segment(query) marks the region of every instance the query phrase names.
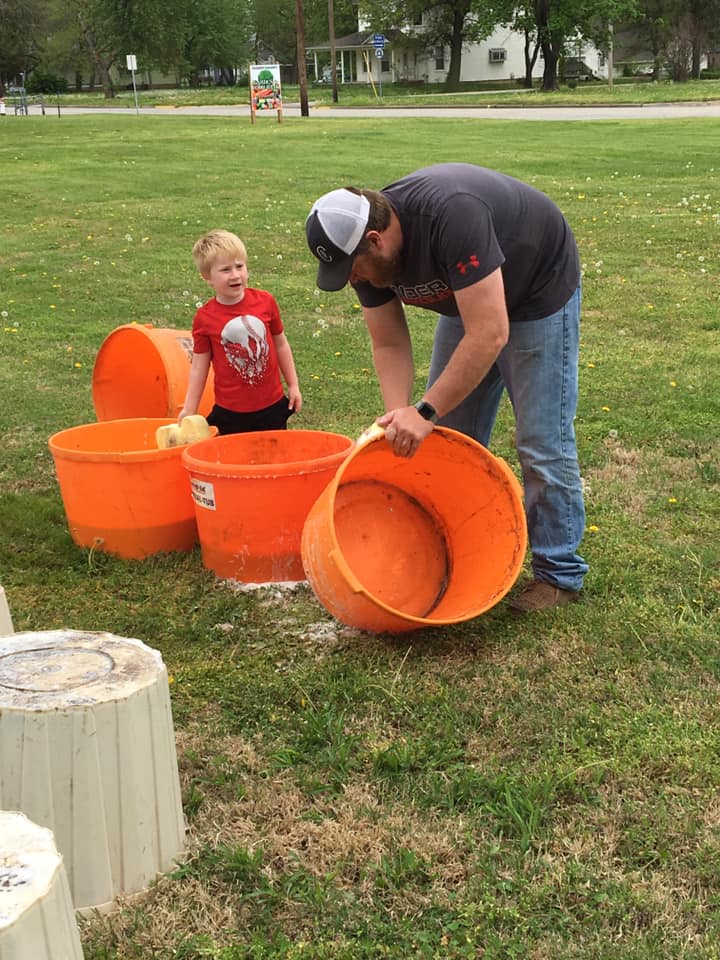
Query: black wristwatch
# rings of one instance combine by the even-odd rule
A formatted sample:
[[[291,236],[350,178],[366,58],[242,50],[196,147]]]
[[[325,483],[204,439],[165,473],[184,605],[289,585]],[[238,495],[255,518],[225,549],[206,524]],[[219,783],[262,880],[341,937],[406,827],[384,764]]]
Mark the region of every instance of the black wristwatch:
[[[420,400],[415,404],[415,408],[421,416],[424,419],[434,424],[438,423],[439,416],[435,408],[431,404],[424,400]]]

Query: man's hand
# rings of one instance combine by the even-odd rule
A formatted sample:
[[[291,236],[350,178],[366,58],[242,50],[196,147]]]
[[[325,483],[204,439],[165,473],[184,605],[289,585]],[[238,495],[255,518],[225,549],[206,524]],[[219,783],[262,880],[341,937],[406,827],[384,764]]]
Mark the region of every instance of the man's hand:
[[[417,452],[422,442],[433,431],[433,424],[423,418],[414,406],[406,406],[392,410],[376,419],[377,424],[385,429],[385,436],[387,441],[391,446],[394,454],[401,457],[410,458]]]

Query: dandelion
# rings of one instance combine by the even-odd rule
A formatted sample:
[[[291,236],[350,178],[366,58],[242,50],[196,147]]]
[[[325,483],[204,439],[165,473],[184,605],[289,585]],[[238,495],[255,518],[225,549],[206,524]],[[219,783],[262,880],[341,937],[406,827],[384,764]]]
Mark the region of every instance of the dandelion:
[[[591,362],[587,362],[587,367],[591,369],[595,368],[595,363]]]
[[[588,532],[593,533],[593,534],[599,532],[599,528],[596,524],[592,524],[588,526]]]
[[[670,380],[670,385],[672,388],[676,388],[677,386],[677,385],[676,381],[672,380],[671,382]]]
[[[677,502],[677,498],[673,497],[669,497],[668,499],[668,503],[671,504],[676,504]]]
[[[314,374],[310,376],[312,380],[319,381],[320,379],[321,378],[317,375]]]
[[[608,406],[604,406],[601,408],[603,412],[610,412],[610,407]]]
[[[82,363],[77,361],[74,363],[74,367],[78,369],[82,367]]]
[[[0,311],[0,316],[4,319],[8,317],[8,311],[4,310],[1,313]]]
[[[337,357],[340,357],[342,355],[340,351],[336,351],[334,355]]]
[[[50,304],[50,309],[52,310],[56,309],[56,305],[54,304]]]
[[[617,439],[618,435],[618,431],[616,429],[612,429],[608,431],[608,436],[612,439]]]

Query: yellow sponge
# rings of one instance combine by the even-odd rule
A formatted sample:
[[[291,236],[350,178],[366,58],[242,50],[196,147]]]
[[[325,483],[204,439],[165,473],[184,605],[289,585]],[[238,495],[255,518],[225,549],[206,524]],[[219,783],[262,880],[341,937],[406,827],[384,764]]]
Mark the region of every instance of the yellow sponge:
[[[175,423],[162,426],[156,430],[156,441],[158,448],[164,449],[194,442],[211,436],[211,432],[206,419],[200,415],[192,415],[183,418],[180,424]]]

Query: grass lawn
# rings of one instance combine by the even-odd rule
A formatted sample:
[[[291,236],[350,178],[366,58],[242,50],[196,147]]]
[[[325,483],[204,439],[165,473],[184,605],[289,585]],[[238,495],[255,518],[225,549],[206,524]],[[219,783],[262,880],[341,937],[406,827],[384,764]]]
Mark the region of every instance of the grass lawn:
[[[348,120],[166,118],[129,115],[15,118],[2,122],[1,292],[0,573],[18,631],[70,627],[140,638],[161,652],[169,670],[188,832],[188,859],[139,898],[106,917],[82,921],[85,960],[285,960],[370,960],[376,958],[532,958],[536,960],[712,960],[720,937],[719,517],[720,469],[720,125],[711,120],[538,123],[442,119]],[[199,551],[130,562],[76,547],[70,539],[46,441],[55,430],[95,420],[90,387],[95,354],[107,333],[128,321],[189,329],[196,303],[208,295],[189,257],[194,238],[212,226],[233,228],[247,241],[252,281],[277,295],[299,369],[306,407],[293,426],[357,435],[381,411],[368,345],[353,293],[319,294],[301,226],[315,197],[345,183],[378,187],[417,166],[445,160],[476,161],[530,181],[560,203],[576,232],[585,270],[578,435],[590,526],[582,550],[592,566],[582,604],[527,619],[513,618],[503,603],[471,623],[396,637],[359,634],[336,624],[307,589],[244,591],[203,569]],[[418,395],[427,371],[433,317],[417,310],[409,317],[417,350]],[[508,406],[502,408],[493,449],[516,468]]]
[[[521,106],[614,105],[696,101],[698,102],[720,100],[720,80],[700,80],[681,83],[665,80],[655,83],[618,80],[610,87],[604,82],[582,83],[573,88],[562,84],[558,90],[545,93],[536,86],[531,91],[513,84],[497,89],[481,84],[465,84],[460,92],[448,93],[441,84],[428,84],[421,87],[383,84],[382,89],[374,89],[368,84],[341,84],[338,89],[338,107],[397,106]],[[187,89],[137,90],[138,105],[163,107],[201,105],[247,104],[250,92],[246,86]],[[135,100],[133,90],[116,90],[116,95],[111,101],[104,98],[102,91],[63,94],[59,98],[61,105],[112,106],[135,109]],[[332,86],[309,84],[307,93],[310,103],[315,106],[332,106]],[[283,88],[283,98],[285,103],[296,103],[300,101],[299,87],[287,84]],[[47,94],[44,100],[53,107],[58,98]]]

